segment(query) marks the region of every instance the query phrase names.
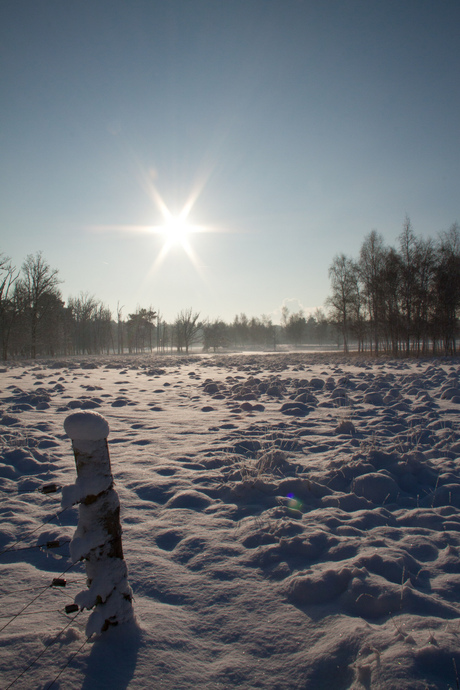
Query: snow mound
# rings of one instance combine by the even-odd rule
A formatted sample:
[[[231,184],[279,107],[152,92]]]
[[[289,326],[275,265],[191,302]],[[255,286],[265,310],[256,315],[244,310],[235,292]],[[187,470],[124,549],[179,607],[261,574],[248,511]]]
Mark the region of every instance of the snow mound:
[[[460,432],[457,401],[459,362],[455,359],[409,361],[349,355],[268,355],[184,357],[154,355],[93,360],[91,372],[73,358],[56,372],[53,361],[29,368],[9,366],[0,402],[6,412],[13,405],[22,406],[12,424],[7,415],[0,416],[2,515],[0,545],[4,548],[1,583],[3,615],[15,614],[37,594],[31,589],[45,584],[68,568],[68,592],[84,609],[45,658],[20,676],[24,687],[45,687],[71,659],[60,680],[65,688],[97,687],[217,688],[373,690],[433,690],[455,688],[459,674],[458,622],[460,617]],[[0,672],[9,685],[66,624],[55,603],[66,601],[47,586],[36,612],[14,618],[2,634],[3,650]],[[75,531],[76,509],[61,512],[51,528],[47,523],[55,510],[56,495],[43,495],[38,489],[46,483],[64,485],[75,472],[74,457],[62,432],[62,422],[72,408],[81,415],[88,402],[97,404],[109,422],[111,461],[119,502],[106,472],[96,470],[91,456],[106,450],[107,428],[97,415],[73,445],[79,451],[80,474],[74,485],[63,489],[63,506],[86,497],[89,503],[80,507],[81,522],[70,545],[48,551],[46,543],[68,538]],[[107,509],[114,520],[120,512],[125,563],[112,558],[112,548],[93,513],[98,499],[109,494]],[[85,590],[83,566],[72,562],[94,554],[107,559],[89,572]],[[105,630],[82,649],[86,625],[88,633]],[[132,621],[131,586],[140,628]],[[37,401],[37,384],[49,395]],[[100,398],[86,397],[96,389]]]
[[[72,440],[93,441],[97,441],[108,437],[109,433],[109,425],[102,415],[96,412],[89,412],[79,412],[69,415],[64,422],[64,428],[67,434]]]

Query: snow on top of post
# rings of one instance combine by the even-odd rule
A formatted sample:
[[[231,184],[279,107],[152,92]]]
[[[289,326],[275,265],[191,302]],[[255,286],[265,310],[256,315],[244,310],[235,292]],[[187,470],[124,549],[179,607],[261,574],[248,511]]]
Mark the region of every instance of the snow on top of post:
[[[109,427],[108,423],[103,416],[96,412],[92,411],[74,413],[68,416],[64,422],[64,428],[67,435],[73,440],[92,441],[97,441],[108,437],[109,431]]]

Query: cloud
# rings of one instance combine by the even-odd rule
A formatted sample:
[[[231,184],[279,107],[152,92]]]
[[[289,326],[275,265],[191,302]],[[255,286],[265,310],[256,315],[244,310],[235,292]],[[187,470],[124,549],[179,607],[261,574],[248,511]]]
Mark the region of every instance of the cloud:
[[[288,297],[284,298],[280,306],[276,307],[269,315],[274,323],[281,324],[282,310],[286,306],[288,309],[290,314],[295,313],[302,311],[306,318],[313,315],[318,307],[317,306],[309,307],[305,306],[298,298]]]

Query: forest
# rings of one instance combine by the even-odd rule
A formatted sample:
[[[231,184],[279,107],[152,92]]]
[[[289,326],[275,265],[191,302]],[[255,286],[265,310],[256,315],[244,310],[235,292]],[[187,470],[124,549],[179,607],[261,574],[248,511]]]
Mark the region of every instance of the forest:
[[[138,306],[134,312],[124,316],[119,306],[116,314],[93,295],[83,292],[65,302],[62,297],[58,270],[50,267],[41,252],[28,255],[18,271],[9,258],[0,253],[0,345],[2,360],[53,356],[155,352],[189,352],[192,347],[207,351],[262,349],[271,351],[281,347],[326,347],[400,355],[456,354],[459,331],[460,294],[460,228],[457,222],[435,239],[419,238],[414,234],[410,219],[406,217],[397,247],[386,246],[382,237],[375,229],[366,236],[356,260],[342,253],[335,256],[329,268],[330,294],[323,309],[317,308],[314,314],[306,315],[302,310],[292,313],[283,306],[280,325],[274,324],[270,316],[250,317],[243,313],[236,315],[231,324],[221,320],[200,319],[200,314],[191,308],[181,309],[171,324],[164,320],[159,309]]]
[[[331,284],[331,294],[326,301],[329,319],[341,336],[344,352],[351,347],[376,353],[383,352],[393,355],[456,354],[456,343],[459,333],[460,287],[460,226],[455,222],[447,231],[439,233],[436,239],[416,237],[409,219],[406,215],[396,248],[386,246],[381,235],[374,230],[363,240],[358,259],[349,258],[344,253],[335,256],[329,269]]]

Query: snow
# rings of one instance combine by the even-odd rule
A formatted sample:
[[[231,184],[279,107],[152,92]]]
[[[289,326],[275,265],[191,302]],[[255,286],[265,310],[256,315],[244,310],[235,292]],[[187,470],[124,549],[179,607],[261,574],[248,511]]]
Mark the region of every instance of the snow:
[[[0,381],[0,582],[2,658],[0,664],[1,687],[38,687],[55,689],[140,688],[246,688],[330,690],[456,688],[459,681],[460,587],[460,371],[458,359],[398,360],[313,354],[182,357],[89,358],[7,364]],[[73,506],[88,496],[103,496],[106,512],[121,513],[124,560],[108,557],[111,548],[95,502]],[[103,461],[110,424],[109,451],[116,493]],[[42,494],[39,488],[54,482],[63,493]],[[65,615],[64,606],[76,600],[82,611]],[[66,577],[66,588],[49,587],[56,577]],[[110,617],[122,622],[100,633]],[[76,476],[74,448],[82,471]],[[78,561],[92,553],[100,560]],[[59,548],[45,547],[60,539]]]
[[[96,412],[86,411],[88,412],[79,412],[69,415],[64,422],[64,428],[67,434],[72,440],[91,441],[96,441],[107,438],[109,434],[109,425],[103,416]]]

